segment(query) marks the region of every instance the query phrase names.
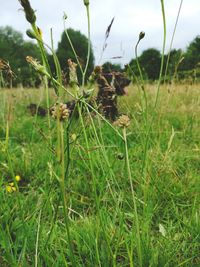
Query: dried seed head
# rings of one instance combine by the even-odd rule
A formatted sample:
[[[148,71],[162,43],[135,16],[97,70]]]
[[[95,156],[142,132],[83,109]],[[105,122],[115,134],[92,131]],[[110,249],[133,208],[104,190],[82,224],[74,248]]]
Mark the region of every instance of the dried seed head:
[[[5,70],[9,69],[9,63],[6,61],[2,59],[0,59],[0,70]]]
[[[115,125],[122,128],[127,127],[130,125],[130,118],[126,115],[122,115],[118,118],[119,119],[115,121],[114,124]]]
[[[31,23],[32,24],[36,22],[36,16],[34,11],[31,7],[29,0],[19,0],[20,3],[24,10],[27,21]]]
[[[70,114],[70,112],[66,105],[67,104],[60,103],[56,103],[51,109],[51,114],[54,119],[58,119],[57,118],[61,121],[62,121],[68,118]]]
[[[69,81],[71,86],[75,85],[74,84],[78,85],[77,70],[77,64],[70,59],[67,60],[67,61],[69,68]]]
[[[7,76],[8,77],[11,79],[15,77],[16,77],[15,73],[13,72],[9,64],[10,63],[0,58],[0,71],[6,72],[5,73]]]
[[[42,66],[38,60],[33,58],[34,57],[28,56],[26,58],[27,62],[31,64],[35,69],[35,70],[44,75],[49,76],[48,72],[47,72],[45,67],[43,65]]]
[[[145,37],[145,32],[141,31],[139,35],[139,41]]]
[[[102,66],[95,66],[94,71],[95,74],[101,74],[103,70]]]

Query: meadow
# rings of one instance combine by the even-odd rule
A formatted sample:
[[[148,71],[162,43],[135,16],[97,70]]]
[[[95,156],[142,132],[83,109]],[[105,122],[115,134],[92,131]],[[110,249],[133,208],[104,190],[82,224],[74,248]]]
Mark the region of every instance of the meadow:
[[[93,112],[86,113],[70,121],[59,122],[50,117],[31,116],[26,107],[33,102],[45,107],[46,103],[45,91],[41,89],[1,89],[0,94],[0,218],[0,267],[15,266],[58,266],[100,266],[104,267],[115,266],[167,266],[186,266],[191,267],[200,266],[200,199],[199,195],[200,185],[200,140],[199,136],[200,128],[200,105],[199,84],[161,85],[157,108],[153,109],[157,86],[146,84],[146,91],[148,102],[148,112],[144,113],[141,104],[140,92],[134,84],[128,87],[129,96],[119,97],[119,111],[129,116],[130,124],[121,128],[116,125],[109,124]],[[50,105],[55,102],[56,97],[52,89],[50,93]]]

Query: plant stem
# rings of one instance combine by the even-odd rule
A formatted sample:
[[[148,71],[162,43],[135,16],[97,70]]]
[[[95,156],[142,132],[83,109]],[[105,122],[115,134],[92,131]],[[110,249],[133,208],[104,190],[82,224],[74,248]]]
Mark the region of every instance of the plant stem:
[[[141,244],[140,235],[139,220],[138,216],[136,200],[135,193],[133,186],[131,171],[129,157],[128,150],[127,137],[126,133],[126,129],[124,126],[123,130],[123,134],[125,147],[126,161],[128,176],[130,184],[132,196],[133,203],[134,209],[135,218],[136,228],[137,237],[136,240],[137,246],[137,250],[139,261],[139,266],[142,267],[142,257]],[[130,259],[132,262],[133,252],[133,241],[132,239],[131,246],[131,259]]]

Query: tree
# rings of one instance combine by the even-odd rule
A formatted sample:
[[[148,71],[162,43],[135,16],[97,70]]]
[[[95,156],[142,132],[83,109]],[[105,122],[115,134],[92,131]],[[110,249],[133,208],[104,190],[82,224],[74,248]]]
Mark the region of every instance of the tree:
[[[122,72],[122,69],[120,64],[114,64],[110,62],[105,62],[102,67],[103,67],[103,71],[106,72],[111,72],[113,71],[118,72]]]
[[[189,45],[187,48],[185,55],[185,61],[184,59],[183,69],[186,70],[191,70],[196,68],[196,66],[200,61],[200,36],[197,36]]]
[[[183,57],[183,51],[180,49],[174,49],[170,51],[170,56],[169,53],[164,56],[164,75],[166,71],[166,80],[171,81],[177,73],[182,63]],[[167,71],[166,69],[167,66]],[[168,67],[167,65],[168,63]]]
[[[35,86],[37,82],[38,84],[39,79],[37,74],[32,70],[26,61],[26,56],[31,56],[40,59],[40,54],[38,49],[36,45],[30,42],[25,42],[21,33],[8,26],[6,27],[0,27],[0,49],[1,53],[0,57],[5,60],[8,61],[11,68],[14,73],[15,73],[16,77],[13,82],[13,85],[16,86],[19,84],[23,84],[25,86]]]
[[[82,32],[74,30],[70,28],[67,30],[71,41],[78,56],[80,62],[83,68],[84,68],[87,60],[88,40],[86,36],[80,33]],[[68,72],[68,68],[67,61],[68,59],[72,59],[72,61],[76,62],[76,59],[73,52],[65,32],[63,32],[61,37],[61,41],[58,44],[57,55],[62,69],[65,73]],[[88,77],[93,70],[94,66],[94,57],[92,48],[91,47],[90,57],[87,74],[86,73],[86,78]],[[81,78],[82,80],[80,69],[78,68],[77,67],[78,79],[81,84]]]
[[[159,78],[160,67],[161,61],[161,56],[160,51],[156,50],[158,49],[151,48],[144,51],[143,52],[139,58],[139,62],[140,62],[142,68],[147,75],[148,79],[153,80],[155,80]]]
[[[160,67],[161,61],[161,55],[159,51],[153,48],[151,48],[142,52],[141,56],[138,59],[138,60],[143,76],[144,79],[155,80],[159,78]],[[135,76],[139,77],[139,72],[138,68],[137,61],[136,59],[132,59],[129,64],[129,65],[131,69],[132,73],[134,73],[134,78]],[[127,71],[130,72],[129,68],[127,68]]]

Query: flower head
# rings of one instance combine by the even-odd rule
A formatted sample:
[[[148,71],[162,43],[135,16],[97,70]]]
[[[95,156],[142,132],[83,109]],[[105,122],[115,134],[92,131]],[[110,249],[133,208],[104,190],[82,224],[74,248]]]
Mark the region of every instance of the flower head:
[[[114,125],[116,125],[121,128],[128,127],[130,124],[130,118],[126,115],[121,115],[114,123]]]
[[[69,117],[70,113],[69,109],[68,109],[66,104],[60,103],[56,103],[51,109],[51,114],[54,119],[58,119],[57,118],[61,121],[65,120],[66,119]]]
[[[9,183],[6,187],[6,192],[8,193],[12,193],[16,191],[17,190],[13,182]]]
[[[34,68],[35,70],[44,75],[49,76],[48,72],[47,72],[45,67],[43,65],[42,66],[38,60],[30,56],[27,56],[26,59],[27,62],[31,64]]]
[[[18,175],[16,175],[15,178],[16,182],[19,182],[21,179],[22,178]]]

